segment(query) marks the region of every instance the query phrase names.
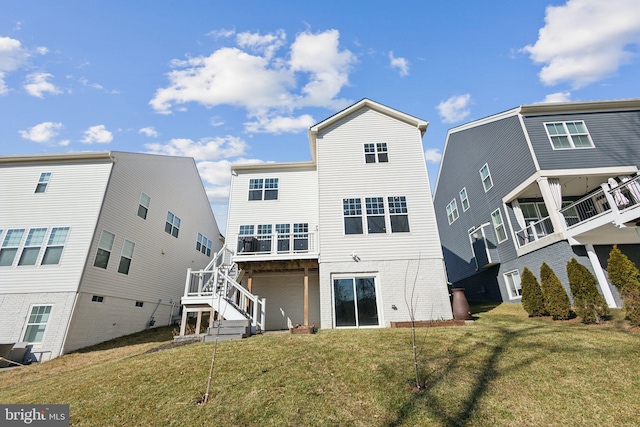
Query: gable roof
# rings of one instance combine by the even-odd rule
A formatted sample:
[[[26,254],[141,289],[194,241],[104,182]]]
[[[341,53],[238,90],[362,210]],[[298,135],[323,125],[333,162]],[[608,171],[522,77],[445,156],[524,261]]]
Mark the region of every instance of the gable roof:
[[[308,132],[309,136],[310,149],[312,157],[312,161],[315,163],[317,141],[316,140],[318,133],[322,130],[343,119],[364,108],[368,108],[418,128],[423,136],[428,125],[428,122],[366,98],[365,98],[310,127]]]

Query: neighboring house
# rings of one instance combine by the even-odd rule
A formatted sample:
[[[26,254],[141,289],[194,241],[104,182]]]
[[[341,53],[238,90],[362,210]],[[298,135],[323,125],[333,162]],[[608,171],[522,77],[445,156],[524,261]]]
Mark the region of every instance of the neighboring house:
[[[311,161],[291,163],[270,163],[233,166],[227,228],[226,259],[207,272],[192,272],[183,299],[185,313],[213,307],[228,319],[242,318],[237,311],[250,318],[255,329],[276,330],[290,328],[298,324],[314,324],[323,328],[350,327],[387,327],[393,322],[411,320],[407,303],[413,306],[415,320],[451,319],[452,315],[439,237],[437,231],[422,143],[427,122],[365,99],[309,128]],[[211,283],[218,283],[216,292]]]
[[[615,289],[607,281],[605,272],[610,249],[615,244],[640,266],[640,179],[637,174],[640,163],[640,99],[524,105],[517,108],[453,128],[448,133],[435,190],[434,202],[449,280],[456,286],[467,288],[467,298],[477,300],[519,301],[521,296],[520,277],[525,266],[538,276],[541,264],[545,262],[552,267],[569,292],[566,263],[573,257],[592,271],[609,306],[620,306],[621,301]]]
[[[0,156],[0,342],[27,342],[32,344],[34,353],[45,359],[153,326],[167,325],[180,309],[179,301],[184,285],[184,271],[189,267],[201,268],[207,265],[222,245],[218,228],[193,159],[187,158],[117,152],[96,152],[53,155]]]

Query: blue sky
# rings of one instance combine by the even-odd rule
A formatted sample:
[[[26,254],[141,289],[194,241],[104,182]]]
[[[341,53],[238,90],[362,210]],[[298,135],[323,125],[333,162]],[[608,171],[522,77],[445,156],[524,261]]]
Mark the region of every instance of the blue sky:
[[[220,226],[225,229],[230,163],[310,160],[306,128],[365,97],[431,122],[423,141],[432,186],[435,180],[448,128],[528,103],[629,98],[640,97],[640,7],[637,0],[417,1],[390,2],[352,1],[88,1],[49,1],[5,1],[0,8],[0,155],[112,150],[194,156]]]

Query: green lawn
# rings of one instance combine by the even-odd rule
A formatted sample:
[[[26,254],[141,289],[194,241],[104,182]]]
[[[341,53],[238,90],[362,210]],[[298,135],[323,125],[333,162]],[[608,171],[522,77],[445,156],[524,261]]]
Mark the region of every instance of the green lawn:
[[[219,343],[210,399],[208,404],[197,404],[205,392],[213,345],[201,343],[144,353],[171,340],[171,329],[164,328],[128,337],[37,365],[0,372],[0,403],[69,403],[72,426],[147,426],[176,425],[185,426],[311,426],[318,425],[363,426],[531,426],[637,425],[640,421],[640,331],[629,329],[618,310],[607,324],[586,326],[575,321],[555,323],[547,319],[528,319],[520,305],[474,306],[474,325],[419,329],[420,365],[427,388],[418,392],[412,387],[413,363],[409,329],[326,330],[314,335],[263,335],[240,341]]]

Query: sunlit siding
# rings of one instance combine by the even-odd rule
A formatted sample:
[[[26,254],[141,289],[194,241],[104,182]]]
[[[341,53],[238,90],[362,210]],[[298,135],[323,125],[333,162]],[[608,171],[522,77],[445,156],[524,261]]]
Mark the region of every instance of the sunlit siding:
[[[78,162],[40,162],[0,165],[0,229],[6,230],[13,228],[36,228],[69,227],[70,229],[59,265],[0,267],[0,294],[29,292],[34,293],[77,291],[81,278],[89,245],[92,239],[112,165],[106,156],[104,161]],[[50,181],[45,193],[35,193],[35,189],[42,172],[52,172]]]
[[[156,304],[160,299],[165,305],[172,299],[177,302],[183,293],[187,268],[199,269],[206,266],[221,246],[218,228],[193,159],[176,157],[123,153],[113,153],[115,158],[114,168],[100,217],[90,249],[81,291],[90,294],[113,296],[134,301],[142,301],[146,304]],[[102,229],[115,234],[115,239],[107,267],[103,269],[93,266]],[[118,267],[125,239],[135,243],[129,274],[118,273]],[[168,211],[179,217],[181,222],[177,239],[164,231]],[[198,231],[212,241],[212,250],[210,258],[195,249]],[[146,220],[136,216],[142,191],[151,198]],[[78,318],[74,321],[82,321],[87,319]],[[132,304],[131,310],[137,312]]]
[[[317,140],[317,152],[321,242],[320,262],[350,261],[353,252],[365,261],[415,259],[419,256],[425,258],[443,258],[432,205],[420,131],[415,127],[368,108],[364,108],[320,131]],[[410,227],[410,233],[394,233],[363,235],[344,235],[343,198],[361,197],[364,210],[365,197],[385,197],[390,196],[406,196]],[[388,163],[365,163],[364,144],[386,142],[388,150]]]
[[[257,168],[236,170],[232,178],[227,229],[227,244],[234,249],[240,225],[246,225],[271,224],[275,233],[275,224],[309,223],[309,232],[315,232],[318,224],[318,207],[317,176],[315,168],[312,164],[301,164],[297,166],[285,166],[275,169],[271,166],[267,168],[256,166]],[[248,200],[250,179],[278,178],[279,186],[277,200]]]

